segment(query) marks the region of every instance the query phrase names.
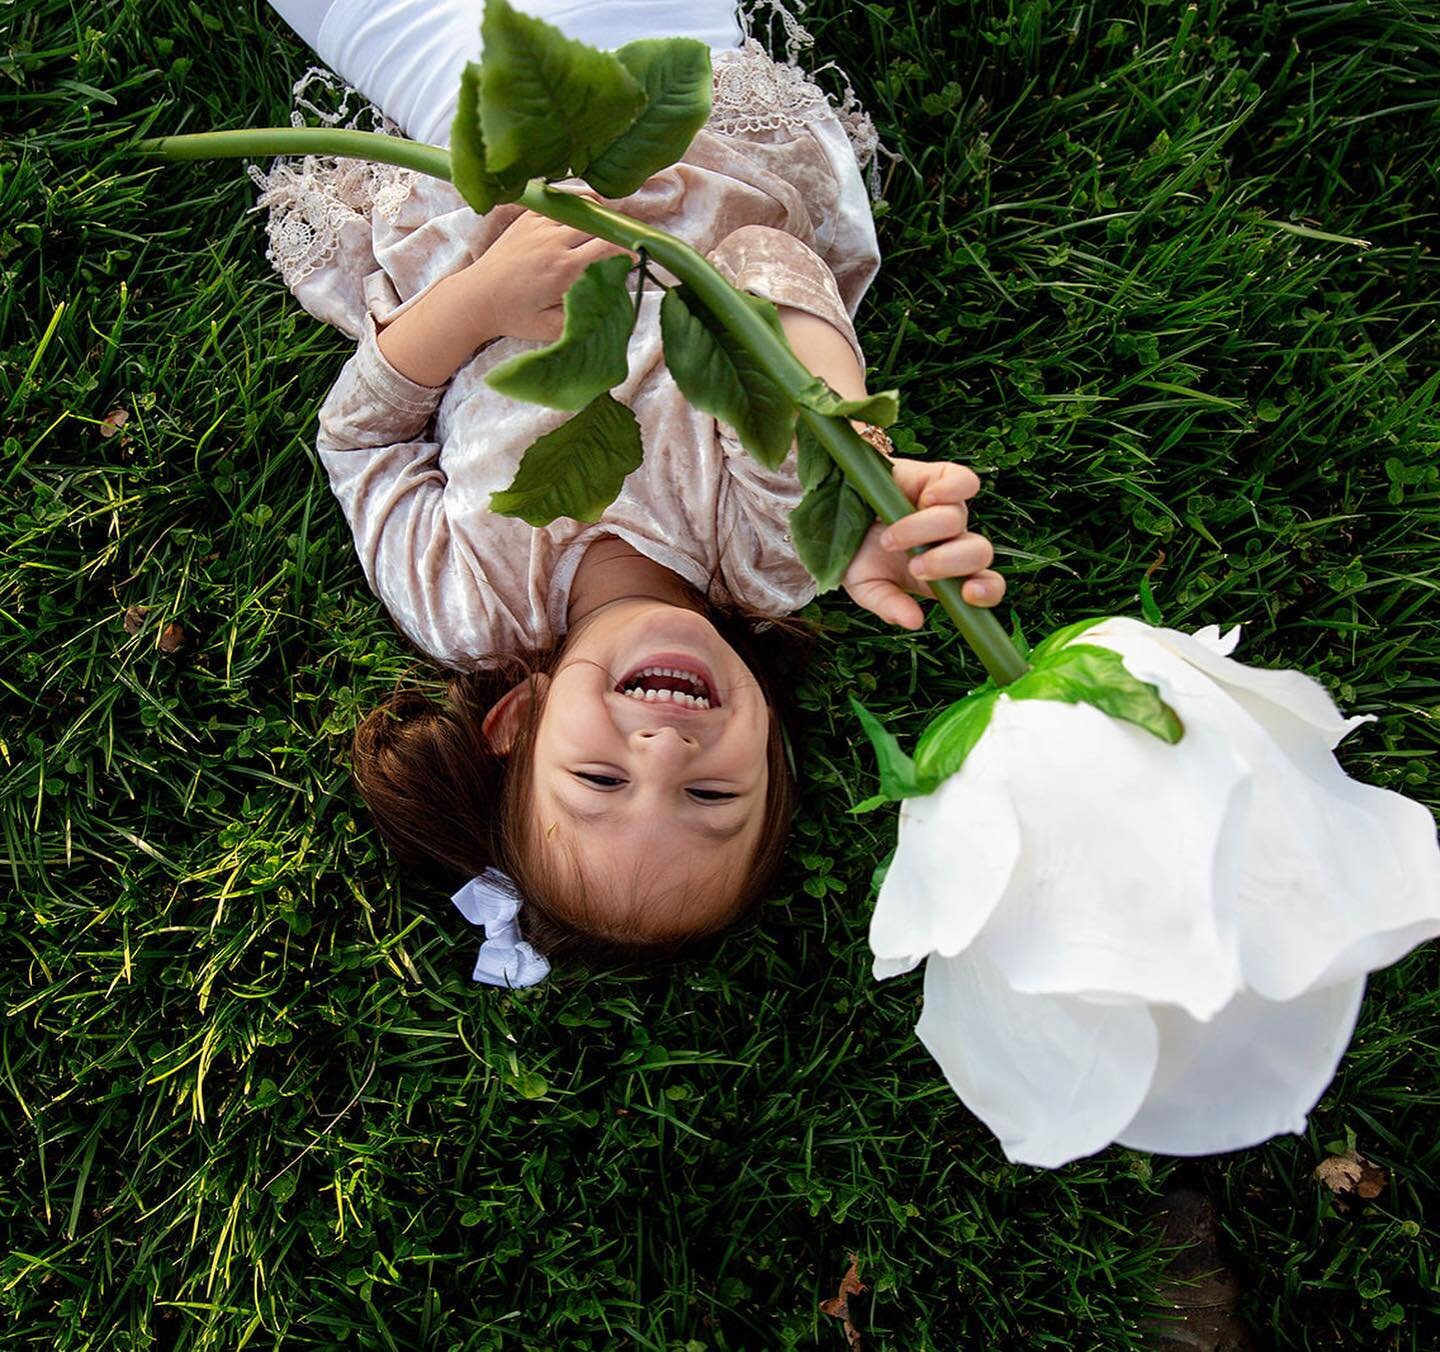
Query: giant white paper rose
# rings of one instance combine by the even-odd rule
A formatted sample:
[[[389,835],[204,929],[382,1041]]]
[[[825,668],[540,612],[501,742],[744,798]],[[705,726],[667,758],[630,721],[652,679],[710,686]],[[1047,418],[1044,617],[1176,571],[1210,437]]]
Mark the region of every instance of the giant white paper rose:
[[[1117,1142],[1169,1154],[1208,1154],[1253,1145],[1281,1132],[1298,1132],[1335,1072],[1356,1020],[1366,975],[1440,932],[1440,856],[1432,815],[1420,804],[1347,778],[1331,750],[1362,718],[1343,718],[1320,684],[1298,672],[1250,668],[1228,658],[1239,632],[1186,634],[1112,618],[1085,629],[1076,645],[1111,650],[1178,715],[1185,734],[1174,744],[1063,693],[1019,699],[991,690],[979,732],[957,773],[902,804],[897,851],[881,889],[869,933],[879,979],[910,970],[928,958],[918,1034],[963,1102],[995,1131],[1011,1160],[1052,1168]]]

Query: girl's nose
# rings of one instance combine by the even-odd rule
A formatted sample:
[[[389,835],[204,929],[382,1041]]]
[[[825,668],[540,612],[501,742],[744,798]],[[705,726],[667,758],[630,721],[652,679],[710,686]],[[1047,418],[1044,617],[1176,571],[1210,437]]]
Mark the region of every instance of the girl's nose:
[[[648,754],[666,751],[694,750],[699,748],[699,742],[668,725],[658,727],[638,729],[634,736],[642,745]]]

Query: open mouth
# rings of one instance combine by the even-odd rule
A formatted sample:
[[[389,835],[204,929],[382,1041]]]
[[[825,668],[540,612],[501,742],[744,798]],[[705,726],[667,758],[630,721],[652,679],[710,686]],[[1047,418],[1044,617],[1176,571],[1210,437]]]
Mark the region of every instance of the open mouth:
[[[666,663],[649,663],[638,668],[620,681],[615,688],[617,692],[629,698],[648,703],[663,703],[681,707],[704,710],[721,706],[708,674]]]

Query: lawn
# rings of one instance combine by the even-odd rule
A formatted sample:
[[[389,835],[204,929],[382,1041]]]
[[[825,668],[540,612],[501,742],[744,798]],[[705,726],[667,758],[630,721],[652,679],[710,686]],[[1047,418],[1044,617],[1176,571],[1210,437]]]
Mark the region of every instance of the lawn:
[[[13,1348],[844,1348],[842,1324],[818,1310],[856,1256],[867,1349],[1139,1348],[1163,1261],[1146,1218],[1160,1189],[1183,1180],[1214,1197],[1262,1347],[1431,1349],[1440,1344],[1440,963],[1431,947],[1374,979],[1354,1045],[1306,1134],[1224,1158],[1183,1162],[1116,1149],[1051,1174],[1009,1165],[913,1039],[920,980],[870,981],[865,940],[874,868],[891,844],[886,814],[849,815],[876,782],[842,695],[858,692],[905,737],[980,676],[946,626],[902,635],[829,598],[821,654],[803,686],[802,805],[791,858],[756,920],[700,960],[653,972],[560,970],[544,987],[512,995],[470,985],[474,938],[442,896],[401,882],[374,838],[347,773],[347,742],[358,717],[418,663],[368,591],[312,450],[316,409],[348,346],[301,311],[266,264],[254,188],[236,163],[160,167],[126,151],[134,134],[284,122],[304,50],[256,0],[13,0],[0,13],[0,475],[0,804],[4,953],[0,1064],[8,1167],[0,1175],[0,1339]],[[1243,659],[1309,670],[1352,712],[1375,714],[1341,754],[1354,775],[1438,805],[1436,688],[1440,675],[1440,311],[1440,9],[1413,1],[816,3],[817,62],[839,61],[896,152],[878,222],[887,264],[859,314],[873,384],[903,391],[902,449],[971,462],[987,482],[977,521],[999,544],[1015,622],[1032,638],[1087,613],[1143,612],[1178,627],[1244,624]],[[1348,1141],[1387,1172],[1380,1195],[1342,1215],[1312,1171]]]

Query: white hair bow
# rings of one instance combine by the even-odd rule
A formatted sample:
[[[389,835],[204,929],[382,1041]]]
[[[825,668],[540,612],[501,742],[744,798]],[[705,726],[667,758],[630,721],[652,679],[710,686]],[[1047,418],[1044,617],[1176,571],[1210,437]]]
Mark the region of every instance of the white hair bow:
[[[521,937],[517,918],[521,903],[512,879],[500,870],[489,868],[463,885],[450,899],[468,922],[485,927],[486,939],[480,946],[472,980],[495,986],[517,988],[533,986],[543,980],[550,971],[549,961]]]

